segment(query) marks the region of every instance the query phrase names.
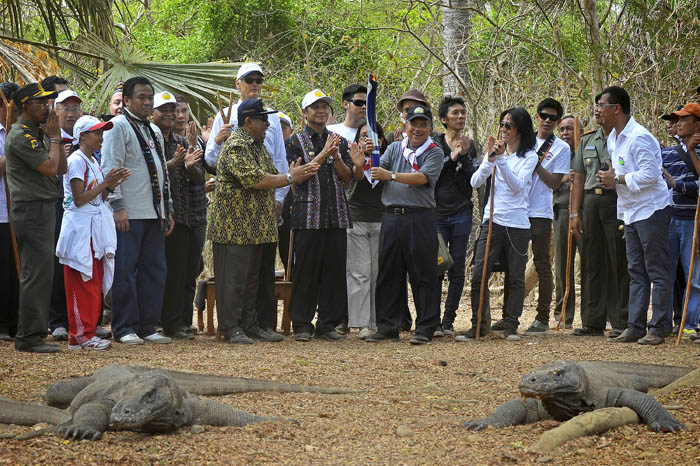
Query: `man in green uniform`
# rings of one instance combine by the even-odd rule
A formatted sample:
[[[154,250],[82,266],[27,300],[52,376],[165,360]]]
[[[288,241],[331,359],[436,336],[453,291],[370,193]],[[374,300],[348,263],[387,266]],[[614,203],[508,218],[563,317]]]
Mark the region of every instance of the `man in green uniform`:
[[[53,267],[46,265],[53,263],[54,249],[55,203],[60,194],[57,175],[66,172],[66,158],[60,138],[60,129],[57,114],[49,111],[49,99],[56,98],[56,92],[45,91],[37,82],[21,87],[16,93],[13,100],[20,113],[17,123],[11,129],[7,138],[5,148],[7,179],[12,201],[11,210],[11,221],[17,237],[21,268],[18,329],[15,340],[15,347],[18,351],[42,353],[59,352],[59,346],[43,342],[47,333],[49,309],[53,275]],[[44,131],[39,127],[45,123]],[[49,137],[47,145],[44,136]]]
[[[618,337],[627,326],[629,291],[629,276],[627,270],[627,261],[621,221],[617,219],[617,196],[615,190],[603,189],[596,179],[596,173],[606,165],[610,166],[610,158],[607,149],[607,137],[613,127],[602,122],[598,102],[600,94],[596,98],[595,118],[600,127],[597,131],[592,131],[583,135],[573,160],[572,166],[575,172],[571,215],[572,227],[575,236],[582,241],[582,262],[585,266],[582,271],[583,291],[581,310],[582,328],[575,329],[573,334],[579,336],[603,336],[607,319],[612,327],[608,337]]]

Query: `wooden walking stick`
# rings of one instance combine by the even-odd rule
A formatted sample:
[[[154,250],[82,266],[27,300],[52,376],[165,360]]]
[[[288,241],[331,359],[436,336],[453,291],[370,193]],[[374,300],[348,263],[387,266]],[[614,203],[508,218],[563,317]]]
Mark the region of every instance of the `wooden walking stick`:
[[[562,304],[562,308],[559,319],[554,331],[558,331],[563,321],[564,325],[566,329],[566,311],[571,289],[571,270],[573,239],[571,212],[573,203],[573,195],[574,179],[571,180],[568,208],[569,215],[567,234],[567,251],[565,279],[565,292]],[[579,119],[575,115],[574,120],[574,151],[576,151],[580,142],[580,130]]]
[[[14,229],[10,220],[8,223],[10,233],[18,279],[21,277],[21,265],[19,259],[18,245]],[[6,133],[6,138],[9,133],[10,121],[14,102],[10,102],[9,103],[1,89],[0,91],[0,97],[6,110],[6,115],[4,125]],[[11,199],[6,172],[3,176],[5,177],[5,183],[6,203],[8,215],[8,219],[10,218],[11,204]]]
[[[682,317],[679,330],[675,346],[678,346],[682,337],[686,318],[690,293],[693,281],[693,273],[696,253],[699,217],[700,209],[700,196],[698,196],[696,208],[691,254],[691,261],[689,267],[688,277],[686,286]]]
[[[476,341],[480,339],[480,329],[484,304],[484,295],[487,278],[488,261],[493,223],[494,195],[495,185],[496,167],[494,166],[491,177],[491,181],[489,205],[490,206],[488,228],[484,260],[480,288],[480,296],[479,305],[477,313]],[[488,145],[492,147],[495,140],[491,137]],[[500,136],[500,128],[499,130],[499,138]]]

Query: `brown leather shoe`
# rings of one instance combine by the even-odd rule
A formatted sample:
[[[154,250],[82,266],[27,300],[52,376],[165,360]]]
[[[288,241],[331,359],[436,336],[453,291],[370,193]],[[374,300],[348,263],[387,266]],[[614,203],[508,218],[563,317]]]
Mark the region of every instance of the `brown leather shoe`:
[[[637,343],[643,345],[657,345],[661,344],[665,342],[665,338],[649,331],[646,336],[638,340]]]

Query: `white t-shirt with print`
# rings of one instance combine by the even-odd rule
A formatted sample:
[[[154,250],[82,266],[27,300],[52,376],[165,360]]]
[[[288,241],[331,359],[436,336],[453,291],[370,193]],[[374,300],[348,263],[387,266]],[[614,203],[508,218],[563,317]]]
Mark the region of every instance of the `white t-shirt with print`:
[[[92,160],[78,149],[67,158],[67,171],[63,178],[64,192],[64,201],[63,206],[65,210],[79,209],[73,201],[72,190],[69,180],[76,179],[84,180],[85,185],[84,191],[88,191],[94,188],[99,184],[105,180],[99,164],[96,160]],[[88,202],[94,206],[98,206],[103,202],[101,194]]]
[[[358,129],[359,128],[351,128],[347,126],[343,123],[338,123],[336,124],[328,125],[327,127],[328,131],[338,134],[344,138],[350,143],[354,142]]]
[[[533,171],[533,179],[529,194],[529,202],[528,215],[532,218],[544,218],[553,219],[553,190],[542,181],[537,173]],[[569,145],[556,136],[553,144],[542,160],[541,165],[544,169],[551,173],[568,175],[570,168],[570,149]],[[536,147],[539,149],[545,141],[545,139],[536,138]]]

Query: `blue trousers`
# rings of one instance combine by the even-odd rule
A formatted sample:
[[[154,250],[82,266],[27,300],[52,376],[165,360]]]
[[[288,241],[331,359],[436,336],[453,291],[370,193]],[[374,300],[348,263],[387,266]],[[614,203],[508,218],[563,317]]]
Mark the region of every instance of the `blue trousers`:
[[[142,337],[155,333],[161,314],[166,277],[165,232],[159,220],[129,220],[129,231],[125,233],[117,230],[117,249],[115,259],[114,283],[112,289],[112,330],[116,340],[127,334],[134,333]]]
[[[442,328],[448,328],[453,326],[465,282],[466,255],[468,243],[472,225],[472,208],[467,208],[449,217],[437,217],[437,224],[439,231],[448,247],[451,256],[454,262],[447,272],[448,282],[448,289],[444,307],[444,314],[442,320]],[[441,284],[444,276],[440,280]]]
[[[693,258],[692,249],[692,245],[694,225],[694,220],[672,217],[669,226],[669,254],[671,265],[671,270],[675,271],[679,260],[682,265],[685,275],[686,282],[691,287],[688,302],[685,328],[690,329],[694,329],[698,327],[700,316],[700,262],[695,255],[695,261],[692,281],[688,278],[690,262]],[[673,302],[669,302],[670,313],[672,313]],[[685,290],[683,290],[683,300],[685,300]]]
[[[624,226],[628,264],[628,270],[630,277],[628,328],[633,335],[644,336],[648,326],[649,332],[665,337],[672,329],[672,270],[669,258],[669,242],[660,240],[669,237],[669,225],[671,214],[671,206],[665,208],[655,211],[650,217]],[[652,317],[647,326],[647,311],[649,307],[652,282],[654,286],[654,292],[651,298],[652,308]]]

